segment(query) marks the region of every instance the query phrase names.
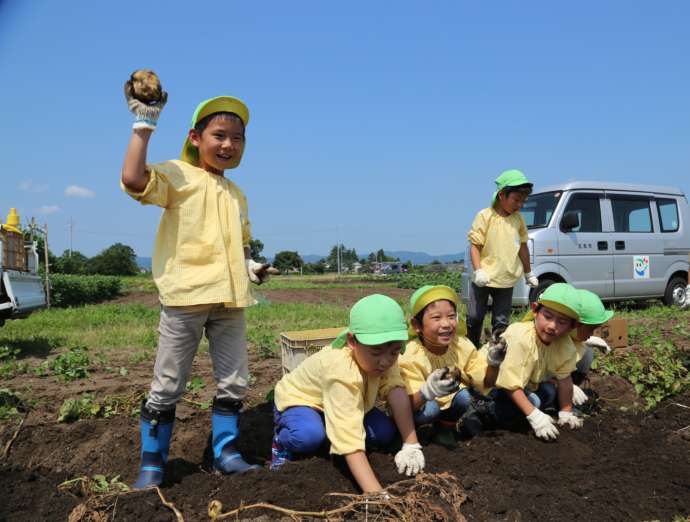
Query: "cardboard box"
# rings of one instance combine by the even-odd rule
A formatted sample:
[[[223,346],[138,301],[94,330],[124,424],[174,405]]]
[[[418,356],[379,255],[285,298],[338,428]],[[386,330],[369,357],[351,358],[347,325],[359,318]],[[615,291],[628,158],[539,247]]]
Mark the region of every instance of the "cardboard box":
[[[602,338],[613,348],[628,347],[628,327],[626,319],[618,318],[613,318],[595,330],[593,334]]]

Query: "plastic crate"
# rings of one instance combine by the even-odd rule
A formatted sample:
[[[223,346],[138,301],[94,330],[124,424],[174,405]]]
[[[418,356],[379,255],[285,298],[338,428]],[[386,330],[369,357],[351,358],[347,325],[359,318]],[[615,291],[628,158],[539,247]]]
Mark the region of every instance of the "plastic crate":
[[[284,332],[280,334],[281,355],[283,374],[291,372],[305,359],[310,355],[318,351],[323,347],[331,343],[345,327],[334,328]]]

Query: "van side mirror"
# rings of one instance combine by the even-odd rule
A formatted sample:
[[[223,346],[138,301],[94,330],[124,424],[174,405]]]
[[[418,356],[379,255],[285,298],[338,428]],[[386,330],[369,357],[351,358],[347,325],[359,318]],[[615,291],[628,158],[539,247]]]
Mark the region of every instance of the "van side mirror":
[[[560,225],[561,230],[565,232],[579,227],[580,223],[579,216],[576,212],[571,211],[565,213],[561,220]]]

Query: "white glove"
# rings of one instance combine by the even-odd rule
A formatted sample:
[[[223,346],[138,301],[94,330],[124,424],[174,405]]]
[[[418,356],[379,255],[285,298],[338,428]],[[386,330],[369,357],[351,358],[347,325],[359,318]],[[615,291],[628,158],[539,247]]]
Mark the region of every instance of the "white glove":
[[[684,301],[680,308],[684,310],[690,308],[690,285],[689,283],[686,287],[685,292],[685,296]]]
[[[245,259],[246,265],[247,273],[251,281],[259,285],[269,280],[271,274],[276,274],[280,271],[272,267],[267,263],[258,263],[252,259]]]
[[[411,443],[413,444],[404,443],[401,450],[396,454],[394,460],[397,467],[398,473],[410,476],[415,475],[423,470],[425,465],[425,459],[422,450],[422,446],[418,443]]]
[[[476,286],[480,287],[484,287],[490,282],[490,278],[487,272],[480,268],[475,271],[473,277],[473,281]]]
[[[558,426],[568,426],[572,429],[577,429],[583,427],[583,419],[580,418],[574,415],[572,411],[559,411],[558,416]]]
[[[533,272],[529,271],[531,272],[525,274],[524,277],[527,285],[531,288],[537,288],[539,284],[539,281]]]
[[[600,337],[595,336],[591,336],[583,343],[587,346],[598,349],[605,355],[611,352],[611,349],[604,339]]]
[[[558,430],[552,418],[537,408],[535,408],[531,414],[526,417],[537,437],[547,440],[555,440],[559,434]]]
[[[574,406],[579,406],[587,402],[589,398],[585,392],[577,385],[573,385],[573,391],[572,402]]]
[[[166,91],[161,91],[161,98],[157,101],[153,101],[149,103],[144,102],[134,97],[134,93],[133,80],[131,79],[125,83],[124,90],[129,110],[136,117],[132,127],[135,129],[142,128],[153,130],[156,129],[158,119],[163,108],[167,102],[168,95]]]
[[[444,367],[433,371],[427,378],[425,382],[420,388],[420,392],[423,398],[427,401],[440,397],[448,395],[457,391],[461,384],[453,378],[448,368]]]

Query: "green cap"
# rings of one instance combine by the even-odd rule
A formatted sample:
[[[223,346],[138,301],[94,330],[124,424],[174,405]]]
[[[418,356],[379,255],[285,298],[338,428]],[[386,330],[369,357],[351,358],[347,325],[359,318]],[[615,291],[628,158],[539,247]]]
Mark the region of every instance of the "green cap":
[[[580,298],[580,292],[576,288],[569,284],[565,283],[554,283],[546,288],[546,289],[539,297],[537,302],[547,308],[554,310],[575,320],[579,320]]]
[[[450,287],[445,285],[425,285],[414,292],[410,298],[409,308],[411,316],[409,330],[410,337],[416,337],[417,333],[412,326],[411,321],[417,314],[427,306],[432,303],[439,300],[447,300],[453,303],[457,309],[459,298],[456,291]],[[459,319],[456,334],[464,336],[467,332],[465,322]]]
[[[229,96],[219,96],[201,102],[196,108],[191,121],[191,128],[195,127],[198,121],[209,115],[220,112],[230,112],[238,115],[246,128],[249,121],[249,111],[245,103],[237,98]],[[187,137],[184,142],[181,157],[182,160],[198,167],[199,163],[198,150]]]
[[[347,343],[347,334],[352,333],[360,343],[367,345],[378,345],[393,341],[407,341],[409,337],[403,311],[397,302],[388,296],[377,294],[372,294],[361,299],[351,308],[349,326],[338,335],[331,345],[335,348],[341,348]]]
[[[495,204],[498,193],[502,190],[507,187],[525,185],[529,185],[531,189],[532,185],[533,185],[520,170],[512,169],[503,172],[495,181],[496,186],[497,188],[492,197],[492,206]]]
[[[614,315],[614,311],[606,310],[603,303],[598,295],[588,290],[583,289],[579,289],[580,299],[579,308],[578,310],[581,323],[589,325],[599,325],[607,322]]]

